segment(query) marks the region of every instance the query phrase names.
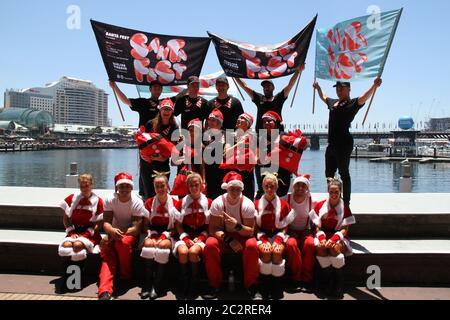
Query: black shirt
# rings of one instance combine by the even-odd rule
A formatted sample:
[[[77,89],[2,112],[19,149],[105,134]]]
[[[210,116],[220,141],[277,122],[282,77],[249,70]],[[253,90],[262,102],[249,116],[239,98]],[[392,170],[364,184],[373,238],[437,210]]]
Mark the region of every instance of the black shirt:
[[[222,130],[231,129],[235,130],[237,120],[240,115],[244,113],[244,110],[241,103],[238,99],[234,97],[229,96],[225,99],[214,98],[208,102],[207,115],[209,115],[214,109],[218,108],[222,112],[224,119],[222,126]]]
[[[284,89],[272,98],[274,99],[268,99],[263,95],[254,91],[253,92],[253,98],[252,102],[257,106],[257,110],[256,127],[257,133],[259,129],[263,128],[262,123],[262,117],[265,113],[269,111],[273,111],[277,113],[282,117],[282,110],[284,102],[288,99],[284,95]]]
[[[358,99],[354,98],[335,107],[335,104],[340,100],[336,99],[327,98],[326,103],[328,107],[329,111],[328,134],[328,143],[331,145],[336,145],[341,146],[353,144],[353,138],[349,130],[351,123],[359,110],[365,105],[358,106]]]
[[[139,126],[145,126],[147,122],[153,119],[157,116],[159,111],[158,108],[159,104],[163,99],[156,100],[158,99],[146,98],[137,98],[135,99],[129,99],[131,104],[130,109],[134,111],[139,113]],[[175,103],[176,97],[169,98]]]
[[[181,128],[186,129],[190,121],[194,119],[198,118],[203,121],[209,116],[206,114],[208,101],[202,97],[191,98],[187,95],[179,98],[175,104],[175,108],[174,115],[177,116],[181,114]]]

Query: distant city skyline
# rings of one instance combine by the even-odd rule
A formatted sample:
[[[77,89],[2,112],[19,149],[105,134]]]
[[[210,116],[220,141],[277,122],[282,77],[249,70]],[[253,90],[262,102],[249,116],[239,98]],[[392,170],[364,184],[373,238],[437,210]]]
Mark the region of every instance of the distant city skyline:
[[[432,4],[414,1],[348,1],[344,3],[337,1],[302,2],[286,0],[278,10],[276,4],[265,2],[246,2],[229,0],[225,4],[201,0],[188,7],[182,1],[174,1],[169,12],[165,3],[150,3],[146,1],[131,1],[118,6],[105,1],[46,1],[32,2],[20,0],[0,3],[0,34],[5,45],[2,49],[0,91],[40,86],[64,75],[90,80],[109,95],[109,114],[113,125],[137,125],[138,115],[122,104],[126,121],[122,122],[89,22],[90,18],[116,25],[157,33],[193,36],[205,36],[207,31],[212,31],[225,37],[257,44],[278,43],[296,34],[315,14],[319,14],[316,28],[327,27],[344,20],[368,14],[367,7],[376,4],[383,12],[404,7],[403,13],[383,75],[383,84],[377,92],[366,123],[394,123],[402,116],[412,116],[416,123],[424,122],[430,117],[449,117],[450,96],[448,75],[450,71],[450,64],[445,63],[445,53],[450,48],[445,31],[450,4],[446,1],[433,1]],[[290,108],[293,91],[283,108],[283,117],[286,123],[326,124],[328,115],[325,105],[316,97],[315,113],[312,115],[312,85],[314,73],[315,37],[314,35],[293,108]],[[201,74],[210,73],[221,70],[214,49],[211,45]],[[352,97],[361,94],[372,84],[371,80],[352,84]],[[118,84],[128,97],[138,97],[136,89],[133,85]],[[329,96],[336,95],[330,81],[318,81]],[[243,109],[256,115],[256,108],[246,95]],[[274,80],[277,92],[287,84],[289,77]],[[261,91],[259,81],[245,80],[251,88]],[[354,123],[360,125],[365,113],[365,108],[356,116]],[[4,106],[3,95],[0,95],[0,106]]]

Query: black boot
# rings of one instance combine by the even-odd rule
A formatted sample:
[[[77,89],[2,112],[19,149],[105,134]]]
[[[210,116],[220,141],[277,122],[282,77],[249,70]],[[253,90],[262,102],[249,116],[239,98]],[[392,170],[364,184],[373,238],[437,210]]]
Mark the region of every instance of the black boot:
[[[343,299],[344,295],[344,272],[343,268],[339,268],[341,269],[335,269],[335,281],[334,285],[333,296],[338,299]]]
[[[190,281],[189,262],[188,263],[182,264],[180,262],[180,280],[181,286],[179,294],[177,298],[180,300],[185,300],[187,299]]]
[[[154,286],[154,292],[152,289],[152,293],[150,297],[152,299],[156,299],[156,298],[165,296],[167,294],[166,291],[164,282],[165,278],[165,273],[167,268],[167,264],[164,264],[156,263],[157,266],[156,271],[156,276]],[[156,293],[156,296],[153,294]]]
[[[319,298],[323,298],[325,292],[325,287],[330,283],[331,279],[331,275],[332,267],[323,268],[318,264],[316,264],[315,269],[314,285],[315,289],[315,293]]]
[[[281,300],[284,296],[282,285],[282,278],[280,277],[270,276],[271,279],[270,280],[271,285],[270,286],[270,296],[271,300]]]
[[[67,274],[67,270],[71,263],[70,257],[62,257],[62,272],[61,277],[59,280],[59,281],[58,285],[56,289],[57,293],[62,294],[68,293],[69,291],[69,289],[67,287],[67,282],[69,275]]]
[[[259,286],[260,288],[260,292],[264,300],[269,300],[271,295],[271,282],[272,276],[270,275],[266,275],[260,274],[259,278],[260,280]]]
[[[144,282],[142,286],[141,297],[141,299],[148,299],[150,296],[153,289],[153,270],[154,260],[152,259],[145,259],[145,267]]]
[[[198,262],[194,263],[192,262],[190,263],[191,267],[191,282],[188,293],[187,298],[189,300],[193,300],[197,299],[199,290],[200,278],[200,263]]]
[[[327,284],[327,288],[325,292],[327,296],[332,297],[333,297],[334,287],[334,285],[336,281],[336,273],[334,268],[332,267],[330,267],[326,269],[330,269],[329,272]]]

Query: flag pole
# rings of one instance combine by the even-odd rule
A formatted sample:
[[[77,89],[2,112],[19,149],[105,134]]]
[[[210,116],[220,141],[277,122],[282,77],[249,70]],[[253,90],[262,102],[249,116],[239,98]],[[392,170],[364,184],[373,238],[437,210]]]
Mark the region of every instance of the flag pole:
[[[124,122],[125,122],[125,118],[124,118],[122,110],[117,96],[115,90],[113,90],[113,91],[117,105],[119,109],[121,117],[123,121]]]
[[[141,95],[137,85],[135,85],[139,98],[141,98]]]
[[[315,103],[316,93],[316,89],[317,88],[313,87],[313,101],[312,110],[312,114],[314,114],[315,110]],[[316,77],[314,77],[314,84],[316,81]]]
[[[294,107],[293,106],[294,101],[295,99],[299,84],[302,72],[301,71],[298,77],[295,89],[291,103],[290,108]]]
[[[235,79],[233,78],[235,77],[231,77],[236,86],[239,93],[243,100],[244,102],[245,100],[245,99]]]
[[[369,112],[371,106],[375,95],[377,90],[377,89],[376,87],[372,95],[369,105],[367,109],[363,120],[362,125],[364,125]]]
[[[389,52],[391,48],[392,42],[396,32],[399,22],[400,18],[402,14],[403,8],[401,8],[398,16],[396,21],[390,38],[388,44],[382,64],[379,71],[378,78],[381,78]],[[362,124],[363,126],[367,117],[374,98],[377,89],[376,87],[372,95],[369,105],[367,109],[363,120]]]

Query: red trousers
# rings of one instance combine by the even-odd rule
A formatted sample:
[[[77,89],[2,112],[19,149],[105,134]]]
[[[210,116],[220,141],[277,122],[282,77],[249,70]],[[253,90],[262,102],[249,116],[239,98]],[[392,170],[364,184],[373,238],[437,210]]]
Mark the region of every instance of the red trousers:
[[[292,275],[291,279],[294,281],[302,281],[308,283],[313,282],[313,275],[315,260],[315,252],[314,237],[311,235],[307,235],[303,232],[298,232],[290,230],[289,233],[290,236],[287,241],[285,251],[286,253],[287,263]]]
[[[209,285],[214,288],[218,288],[220,287],[223,276],[221,265],[222,252],[234,252],[229,246],[223,242],[218,240],[214,237],[209,237],[206,242],[203,254],[204,256],[206,273],[208,277]],[[239,241],[243,247],[242,256],[243,263],[244,285],[247,289],[257,282],[259,275],[259,263],[258,265],[259,254],[256,238],[245,238],[234,232],[232,235],[234,239]]]
[[[99,278],[99,294],[104,292],[113,293],[113,285],[114,277],[117,271],[117,267],[119,264],[120,279],[130,279],[132,275],[132,253],[134,245],[136,242],[136,237],[130,235],[126,235],[120,240],[113,240],[108,243],[106,247],[102,248],[101,255],[103,261],[102,262]]]

